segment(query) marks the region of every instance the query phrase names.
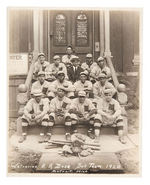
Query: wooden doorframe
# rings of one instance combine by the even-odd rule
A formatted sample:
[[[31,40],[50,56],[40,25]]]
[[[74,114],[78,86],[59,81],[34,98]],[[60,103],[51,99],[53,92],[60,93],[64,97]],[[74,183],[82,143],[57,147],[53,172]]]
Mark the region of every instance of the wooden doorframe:
[[[89,45],[86,49],[86,47],[79,47],[75,45],[75,24],[77,13],[78,15],[81,11],[81,10],[61,10],[56,11],[52,10],[48,11],[47,12],[47,19],[48,27],[47,25],[48,31],[47,30],[48,48],[48,61],[50,61],[52,60],[53,50],[57,50],[57,47],[53,46],[53,39],[54,35],[53,30],[54,22],[54,18],[56,14],[61,13],[65,14],[65,15],[68,19],[67,14],[70,14],[69,19],[66,21],[69,21],[70,24],[69,25],[67,32],[69,32],[71,33],[66,35],[68,35],[68,39],[69,41],[66,45],[66,47],[62,47],[62,48],[59,53],[65,54],[66,50],[65,50],[67,46],[71,44],[75,49],[76,53],[80,55],[80,54],[93,53],[94,51],[93,44],[94,46],[93,27],[93,11],[82,11],[84,13],[87,15],[89,22],[88,26],[89,40]],[[57,54],[57,53],[58,52],[54,53]],[[72,40],[73,38],[74,40]]]

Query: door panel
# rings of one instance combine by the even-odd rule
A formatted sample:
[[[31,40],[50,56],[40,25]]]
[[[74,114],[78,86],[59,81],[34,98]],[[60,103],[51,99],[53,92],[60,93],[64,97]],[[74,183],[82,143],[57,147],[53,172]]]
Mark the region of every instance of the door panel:
[[[88,11],[88,12],[75,11],[74,13],[73,11],[72,20],[73,24],[72,25],[72,44],[75,49],[76,53],[78,54],[92,52],[91,50],[92,48],[92,22],[91,17],[92,19],[92,13]]]
[[[66,46],[69,44],[71,44],[71,35],[69,34],[67,34],[71,32],[71,25],[67,23],[69,23],[71,22],[70,19],[72,17],[68,16],[70,15],[70,11],[60,11],[62,12],[55,11],[51,11],[50,14],[51,14],[50,17],[50,43],[51,49],[50,47],[51,54],[50,52],[51,58],[56,54],[64,54],[66,50]]]

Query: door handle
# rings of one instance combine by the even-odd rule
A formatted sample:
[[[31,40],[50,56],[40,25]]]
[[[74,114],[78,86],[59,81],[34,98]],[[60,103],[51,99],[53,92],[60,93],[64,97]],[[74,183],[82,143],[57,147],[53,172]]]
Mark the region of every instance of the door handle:
[[[50,32],[49,36],[52,37],[53,37],[53,32]]]

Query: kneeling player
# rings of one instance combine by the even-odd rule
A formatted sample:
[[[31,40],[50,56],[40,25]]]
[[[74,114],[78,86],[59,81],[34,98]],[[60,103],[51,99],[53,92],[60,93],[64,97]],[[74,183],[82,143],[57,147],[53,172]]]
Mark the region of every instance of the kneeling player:
[[[30,99],[26,105],[24,109],[24,113],[22,117],[22,135],[18,142],[22,143],[25,139],[26,140],[28,126],[39,125],[41,125],[42,129],[41,127],[40,138],[39,143],[41,143],[45,141],[49,136],[50,134],[48,129],[48,131],[46,137],[44,137],[46,131],[48,126],[49,126],[49,117],[47,113],[49,109],[49,105],[48,100],[47,98],[42,99],[42,94],[41,90],[37,90],[39,89],[32,91],[33,96],[34,97]]]
[[[53,99],[51,100],[50,107],[50,114],[49,119],[50,117],[50,122],[52,125],[57,122],[61,122],[62,124],[62,121],[65,125],[66,132],[65,136],[66,134],[66,139],[68,140],[70,139],[71,129],[71,118],[69,113],[68,112],[70,108],[71,100],[65,96],[66,93],[65,88],[61,87],[58,87],[57,92],[57,96]]]
[[[112,91],[111,89],[108,89],[104,90],[104,98],[99,100],[99,101],[97,105],[98,114],[95,118],[95,124],[98,123],[102,125],[113,126],[111,127],[116,127],[118,128],[118,132],[119,140],[121,143],[125,144],[126,142],[124,138],[123,127],[124,126],[123,119],[121,115],[121,108],[119,102],[112,98]],[[98,134],[100,135],[100,129]]]
[[[94,138],[93,131],[97,131],[95,130],[99,129],[99,125],[98,124],[94,124],[94,118],[96,113],[96,109],[91,100],[87,98],[86,97],[86,92],[84,91],[79,91],[78,94],[78,98],[77,98],[73,100],[72,99],[72,103],[70,107],[70,111],[72,120],[72,125],[74,125],[74,132],[77,132],[75,126],[76,128],[77,123],[82,123],[87,125],[88,127],[88,136]]]

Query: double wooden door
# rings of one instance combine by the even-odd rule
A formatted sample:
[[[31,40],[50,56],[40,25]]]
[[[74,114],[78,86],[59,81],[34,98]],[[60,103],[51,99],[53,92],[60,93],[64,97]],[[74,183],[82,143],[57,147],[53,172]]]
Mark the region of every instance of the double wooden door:
[[[49,36],[48,45],[49,45],[48,50],[48,58],[51,60],[53,56],[57,54],[61,56],[63,56],[66,52],[66,48],[69,44],[70,45],[72,46],[75,53],[77,55],[81,58],[82,62],[85,58],[85,55],[90,52],[91,54],[93,51],[93,46],[92,48],[93,41],[93,37],[92,28],[93,30],[92,23],[92,15],[93,17],[92,11],[79,11],[75,10],[71,11],[70,10],[60,11],[55,11],[57,10],[48,12],[48,32]]]

